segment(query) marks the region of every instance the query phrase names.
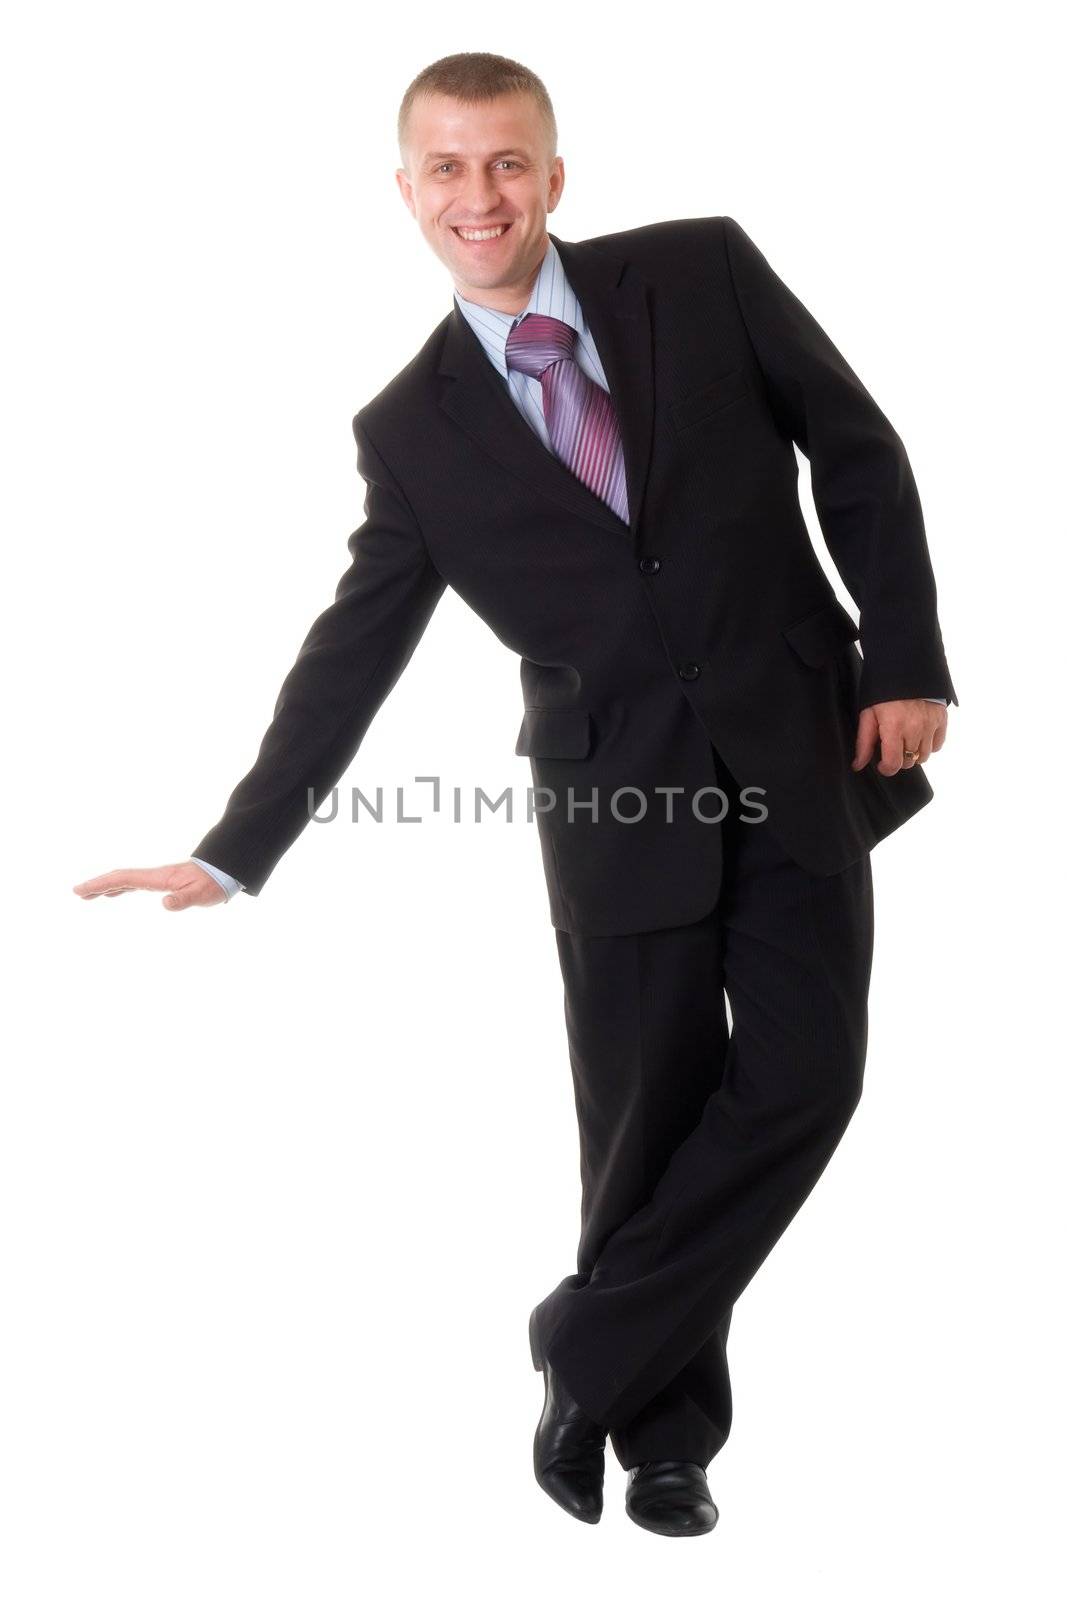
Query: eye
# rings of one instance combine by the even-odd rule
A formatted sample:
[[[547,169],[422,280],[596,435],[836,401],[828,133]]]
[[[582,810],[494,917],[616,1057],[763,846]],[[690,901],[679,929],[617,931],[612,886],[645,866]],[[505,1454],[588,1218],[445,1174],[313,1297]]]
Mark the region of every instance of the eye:
[[[456,164],[452,162],[444,162],[437,165],[433,170],[434,174],[444,173],[447,168],[453,167]],[[519,168],[519,163],[511,158],[502,158],[498,164],[514,168]]]

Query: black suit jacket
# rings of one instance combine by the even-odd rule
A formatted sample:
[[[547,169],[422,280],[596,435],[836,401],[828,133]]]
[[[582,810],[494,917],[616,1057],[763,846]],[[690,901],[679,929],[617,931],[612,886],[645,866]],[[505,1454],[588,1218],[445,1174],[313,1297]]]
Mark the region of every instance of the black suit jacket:
[[[630,512],[628,527],[544,447],[519,412],[455,304],[416,355],[353,419],[360,475],[366,480],[365,522],[349,537],[351,563],[285,679],[256,760],[195,852],[258,892],[310,816],[348,767],[372,719],[407,664],[446,585],[450,585],[518,657],[525,712],[515,750],[531,758],[534,782],[557,799],[537,816],[553,926],[587,934],[624,933],[696,920],[716,903],[722,862],[715,796],[696,792],[716,782],[715,749],[740,785],[758,787],[772,829],[796,861],[818,875],[840,871],[926,804],[934,793],[921,766],[887,777],[850,768],[859,709],[880,700],[939,695],[958,704],[945,659],[919,496],[902,440],[836,347],[732,217],[673,220],[576,243],[552,237],[594,336],[620,421]],[[814,551],[798,502],[796,442],[810,460],[814,499],[830,555],[859,610],[860,626],[837,600]],[[680,788],[669,814],[663,786]]]

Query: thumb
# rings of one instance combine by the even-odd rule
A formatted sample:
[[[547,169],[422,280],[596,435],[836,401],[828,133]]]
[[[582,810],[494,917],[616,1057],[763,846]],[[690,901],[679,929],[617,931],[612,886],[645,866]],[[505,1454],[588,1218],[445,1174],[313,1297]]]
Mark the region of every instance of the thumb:
[[[196,903],[196,895],[194,889],[188,889],[169,893],[161,901],[163,908],[169,911],[178,911],[184,909]]]

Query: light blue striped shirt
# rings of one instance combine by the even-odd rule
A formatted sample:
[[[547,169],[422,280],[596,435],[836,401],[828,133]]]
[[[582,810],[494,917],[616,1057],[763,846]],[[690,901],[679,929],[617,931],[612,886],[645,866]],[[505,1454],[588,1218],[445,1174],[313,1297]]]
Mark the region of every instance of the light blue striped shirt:
[[[480,341],[492,365],[506,383],[513,403],[547,448],[551,448],[544,413],[541,381],[516,370],[509,370],[505,357],[506,340],[513,325],[530,313],[552,316],[576,329],[575,361],[584,373],[609,393],[609,386],[591,334],[574,291],[566,277],[556,246],[550,237],[528,302],[521,314],[506,313],[469,300],[454,290],[454,302]],[[221,884],[230,900],[243,886],[234,878],[200,858],[191,858]],[[943,698],[934,703],[948,704]]]
[[[507,338],[513,325],[531,313],[556,317],[576,330],[575,360],[582,371],[607,392],[609,386],[591,334],[574,291],[567,279],[555,243],[550,237],[526,309],[517,314],[503,312],[473,302],[454,292],[454,301],[480,341],[495,369],[507,383],[511,399],[546,447],[551,449],[544,413],[542,385],[538,379],[507,367],[505,352]]]

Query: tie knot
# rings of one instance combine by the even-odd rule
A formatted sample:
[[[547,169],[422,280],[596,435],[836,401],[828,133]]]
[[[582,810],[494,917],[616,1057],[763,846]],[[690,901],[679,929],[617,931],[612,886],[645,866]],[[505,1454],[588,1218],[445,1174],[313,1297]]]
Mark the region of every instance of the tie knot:
[[[576,338],[576,329],[558,318],[530,312],[511,328],[506,342],[505,357],[507,368],[517,370],[539,380],[550,365],[563,359],[572,359]]]

